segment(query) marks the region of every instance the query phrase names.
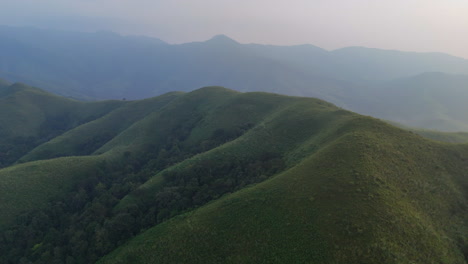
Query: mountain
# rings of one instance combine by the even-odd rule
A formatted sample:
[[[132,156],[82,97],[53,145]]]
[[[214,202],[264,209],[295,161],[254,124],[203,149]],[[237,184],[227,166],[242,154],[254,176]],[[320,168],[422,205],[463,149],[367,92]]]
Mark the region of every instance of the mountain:
[[[358,78],[362,80],[387,80],[403,78],[421,74],[428,72],[443,72],[451,74],[468,74],[467,69],[467,60],[459,57],[452,56],[442,53],[427,53],[405,52],[394,50],[385,50],[361,47],[350,47],[332,51],[333,55],[339,57],[340,61],[354,79]]]
[[[124,37],[111,32],[84,33],[8,27],[0,27],[2,60],[1,75],[14,81],[28,81],[35,85],[42,86],[56,93],[84,98],[143,98],[161,94],[173,90],[189,91],[206,85],[221,85],[247,91],[260,88],[269,91],[306,96],[335,96],[336,89],[351,90],[349,81],[360,83],[367,81],[388,80],[436,71],[457,74],[468,74],[468,61],[463,59],[443,54],[402,52],[354,47],[337,50],[331,52],[311,45],[302,45],[285,47],[269,45],[241,44],[224,35],[218,35],[205,42],[197,42],[178,45],[170,45],[158,39],[143,37]]]
[[[468,263],[468,179],[466,175],[468,148],[467,144],[452,144],[433,141],[373,118],[355,114],[318,99],[293,97],[261,92],[243,93],[219,87],[207,87],[187,93],[178,92],[138,101],[108,101],[85,104],[98,105],[115,104],[113,109],[57,134],[51,133],[52,139],[37,146],[5,168],[0,169],[0,263],[313,263]],[[40,92],[52,100],[37,109],[41,109],[65,102],[74,105],[78,102]],[[9,100],[15,103],[40,91],[29,88]],[[13,120],[17,113],[11,112]]]
[[[358,105],[353,110],[366,114],[385,119],[389,119],[408,126],[445,131],[468,131],[468,116],[464,114],[468,112],[468,107],[465,102],[468,97],[468,75],[454,75],[437,72],[426,73],[411,77],[388,81],[384,83],[372,92],[375,103]]]
[[[110,32],[82,33],[2,26],[0,30],[0,77],[13,82],[22,82],[45,88],[52,93],[83,100],[110,99],[143,99],[173,91],[191,91],[200,87],[217,85],[231,88],[242,92],[261,91],[300,96],[315,97],[328,101],[346,109],[414,126],[445,131],[468,131],[468,123],[461,115],[466,97],[460,97],[467,85],[462,76],[468,76],[468,60],[440,53],[423,53],[383,50],[360,47],[350,47],[332,51],[328,51],[312,45],[282,46],[251,44],[241,44],[224,35],[218,35],[207,41],[172,45],[154,38],[145,37],[123,36]],[[427,91],[423,85],[430,85],[431,97],[441,93],[454,102],[447,105],[446,101],[424,100]],[[430,83],[422,79],[432,74],[437,80]],[[394,111],[395,105],[403,105]],[[457,88],[445,89],[447,85]],[[422,108],[426,114],[421,114]]]

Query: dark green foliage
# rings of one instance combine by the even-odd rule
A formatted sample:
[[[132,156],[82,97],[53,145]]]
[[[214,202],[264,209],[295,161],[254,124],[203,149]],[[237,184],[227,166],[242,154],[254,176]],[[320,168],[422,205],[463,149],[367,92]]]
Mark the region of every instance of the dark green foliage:
[[[0,236],[0,262],[5,263],[16,263],[20,259],[38,263],[64,263],[69,259],[73,259],[78,263],[92,263],[143,230],[192,208],[197,207],[217,198],[226,193],[237,190],[248,184],[262,180],[283,168],[284,164],[279,157],[266,153],[261,159],[250,164],[226,164],[222,168],[210,170],[210,178],[202,165],[189,175],[165,175],[165,188],[156,194],[149,204],[128,206],[123,211],[114,212],[113,209],[122,198],[149,179],[151,173],[162,169],[195,154],[202,149],[206,151],[241,136],[251,125],[244,125],[231,131],[222,129],[216,130],[211,137],[205,140],[203,148],[184,149],[179,143],[186,140],[198,118],[194,118],[195,123],[187,123],[176,127],[172,130],[166,143],[161,150],[147,146],[145,160],[136,160],[130,151],[123,152],[124,165],[110,166],[104,163],[94,175],[87,175],[86,179],[78,183],[65,196],[53,199],[43,210],[35,210],[18,216],[15,226],[3,231],[4,235]],[[213,175],[223,175],[223,178],[214,179]],[[188,184],[191,178],[198,179]]]
[[[6,142],[0,145],[0,168],[5,167],[12,164],[20,157],[24,155],[36,146],[38,146],[42,140],[38,140],[34,137],[19,137],[11,138]]]
[[[23,84],[14,84],[6,87],[0,88],[4,92],[0,98],[0,168],[10,165],[18,161],[22,157],[36,147],[74,128],[97,119],[122,106],[123,102],[110,101],[90,103],[80,102],[56,96],[45,92],[36,88],[30,87]]]
[[[98,263],[222,263],[366,263],[465,263],[467,208],[468,186],[465,171],[468,152],[466,146],[453,146],[426,141],[408,132],[397,129],[368,118],[356,118],[339,129],[328,141],[318,145],[318,149],[292,168],[284,170],[266,181],[226,196],[196,210],[155,226],[104,258]],[[180,196],[165,194],[165,198],[176,199]],[[169,175],[183,180],[179,174]]]

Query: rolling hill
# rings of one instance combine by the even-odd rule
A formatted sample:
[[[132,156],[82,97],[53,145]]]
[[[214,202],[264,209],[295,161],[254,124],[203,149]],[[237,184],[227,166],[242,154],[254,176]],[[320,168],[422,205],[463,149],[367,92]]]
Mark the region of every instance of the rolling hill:
[[[468,166],[468,145],[433,141],[375,119],[350,112],[318,99],[285,96],[261,92],[243,93],[219,87],[207,87],[188,93],[171,93],[139,101],[113,101],[90,103],[100,115],[67,129],[35,147],[14,161],[14,165],[0,169],[0,263],[304,263],[468,263],[468,179],[466,173]],[[37,93],[65,104],[83,104],[28,88],[11,100],[20,100]],[[55,106],[55,101],[49,101],[37,109]],[[80,107],[72,107],[70,115],[75,116],[74,110],[81,112]]]
[[[50,94],[39,89],[18,83],[11,85],[5,82],[4,86],[0,86],[0,167],[12,164],[19,158],[37,146],[75,127],[99,118],[117,108],[125,102],[118,101],[84,102],[73,100]]]

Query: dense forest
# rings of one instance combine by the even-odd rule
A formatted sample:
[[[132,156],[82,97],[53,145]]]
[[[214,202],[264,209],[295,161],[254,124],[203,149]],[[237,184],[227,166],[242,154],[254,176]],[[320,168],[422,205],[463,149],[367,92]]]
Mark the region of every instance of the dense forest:
[[[193,126],[185,124],[173,130],[164,147],[156,152],[148,151],[144,159],[134,159],[131,152],[124,152],[125,164],[111,165],[104,162],[90,175],[85,180],[78,183],[63,198],[51,200],[45,208],[28,212],[17,217],[14,226],[4,231],[0,237],[1,263],[40,263],[93,263],[139,233],[172,217],[216,199],[227,193],[233,192],[253,183],[259,182],[284,169],[285,165],[278,153],[264,153],[260,159],[246,161],[233,161],[222,165],[203,163],[193,168],[191,174],[179,174],[175,172],[164,173],[165,188],[149,199],[150,203],[135,205],[123,210],[113,210],[119,201],[155,174],[176,163],[199,153],[204,152],[235,139],[251,128],[253,124],[246,124],[233,130],[228,131],[217,129],[210,138],[197,148],[184,149],[181,145],[189,134]],[[158,150],[149,144],[148,149]],[[83,153],[90,152],[83,146]]]

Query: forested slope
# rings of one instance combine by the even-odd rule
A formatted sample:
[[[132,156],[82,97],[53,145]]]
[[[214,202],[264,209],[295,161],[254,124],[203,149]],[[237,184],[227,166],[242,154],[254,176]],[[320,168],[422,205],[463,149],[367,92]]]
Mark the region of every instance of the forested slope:
[[[5,263],[93,263],[101,259],[99,263],[285,263],[466,263],[467,249],[468,146],[433,141],[370,117],[361,116],[317,99],[293,97],[264,93],[241,93],[218,87],[208,87],[188,93],[171,93],[151,99],[130,102],[116,101],[90,104],[113,106],[95,107],[102,113],[87,121],[79,122],[16,159],[17,164],[0,170],[1,209],[0,262]],[[76,110],[81,103],[67,100]]]

